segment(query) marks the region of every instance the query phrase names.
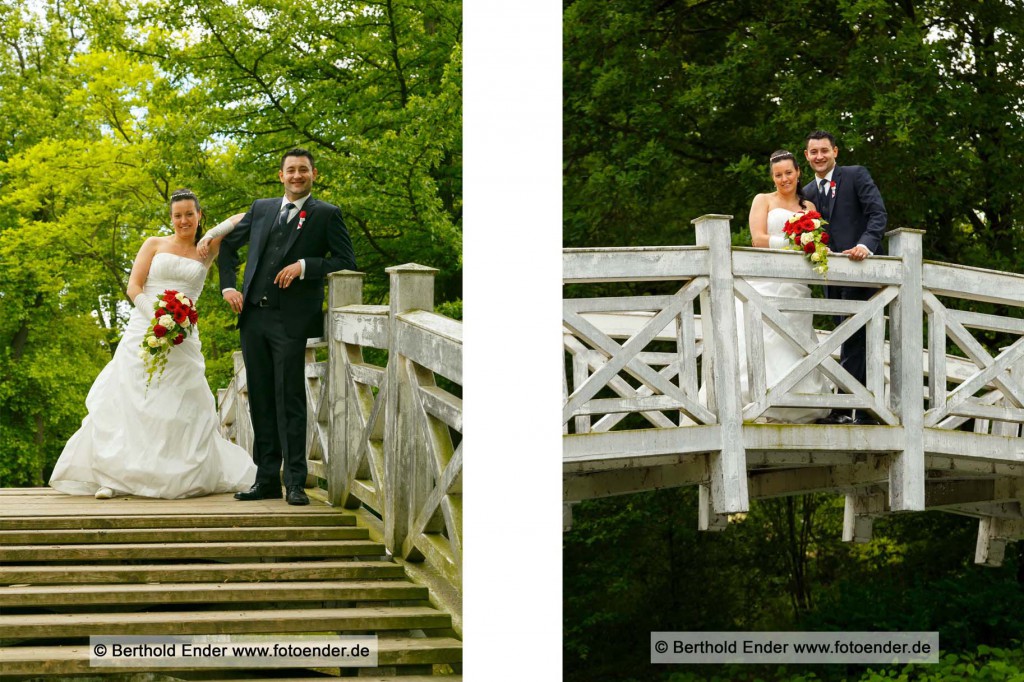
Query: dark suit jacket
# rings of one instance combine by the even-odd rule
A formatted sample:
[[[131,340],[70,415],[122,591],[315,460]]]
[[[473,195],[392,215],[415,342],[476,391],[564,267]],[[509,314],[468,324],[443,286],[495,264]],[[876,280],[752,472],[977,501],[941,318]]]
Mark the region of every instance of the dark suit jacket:
[[[835,184],[835,192],[828,191],[827,206],[822,206],[819,197],[816,177],[804,187],[804,194],[815,203],[820,213],[828,216],[827,230],[830,235],[829,249],[837,253],[863,243],[874,254],[883,253],[882,240],[887,223],[887,213],[880,193],[869,173],[863,166],[836,166],[834,170],[832,180]]]
[[[282,262],[274,267],[279,269],[300,259],[305,259],[305,276],[280,291],[280,309],[290,332],[305,338],[323,336],[322,310],[326,275],[337,270],[356,268],[353,248],[340,211],[336,206],[317,200],[310,195],[300,211],[288,224],[289,234]],[[282,197],[256,200],[231,233],[224,237],[218,259],[221,288],[237,287],[238,249],[249,243],[249,250],[244,273],[242,292],[245,299],[239,322],[241,327],[252,306],[248,300],[248,293],[271,228],[280,212]],[[301,230],[298,226],[302,212],[306,213]]]

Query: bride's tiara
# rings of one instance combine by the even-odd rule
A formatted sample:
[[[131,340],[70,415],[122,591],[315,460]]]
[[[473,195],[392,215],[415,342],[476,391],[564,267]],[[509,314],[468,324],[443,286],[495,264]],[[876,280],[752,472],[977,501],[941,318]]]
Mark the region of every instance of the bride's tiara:
[[[783,152],[771,157],[770,159],[770,163],[774,163],[777,161],[785,159],[795,159],[794,155],[789,152]]]

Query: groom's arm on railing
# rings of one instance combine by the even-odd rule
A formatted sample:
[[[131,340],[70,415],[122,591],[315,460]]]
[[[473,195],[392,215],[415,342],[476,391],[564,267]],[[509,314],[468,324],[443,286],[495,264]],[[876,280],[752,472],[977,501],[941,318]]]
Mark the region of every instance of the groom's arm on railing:
[[[252,225],[255,202],[235,226],[234,230],[223,238],[218,257],[218,269],[222,294],[236,313],[241,312],[242,300],[242,295],[237,289],[237,272],[239,261],[238,250],[248,242]]]
[[[858,240],[858,244],[863,246],[873,254],[879,253],[881,248],[883,236],[886,230],[887,222],[887,212],[880,192],[867,169],[861,166],[847,168],[857,168],[855,186],[866,220],[864,232]]]

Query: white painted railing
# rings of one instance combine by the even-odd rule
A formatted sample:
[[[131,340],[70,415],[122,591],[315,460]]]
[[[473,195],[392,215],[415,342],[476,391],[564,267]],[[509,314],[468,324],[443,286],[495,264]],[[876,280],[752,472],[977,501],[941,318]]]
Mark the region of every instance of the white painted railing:
[[[362,304],[363,273],[344,271],[330,274],[326,339],[311,340],[307,347],[307,487],[322,486],[331,505],[362,510],[362,518],[376,530],[393,556],[422,565],[444,584],[450,594],[444,605],[460,609],[462,561],[462,398],[438,385],[435,375],[449,386],[462,385],[462,323],[434,313],[433,284],[436,269],[412,264],[389,268],[390,282],[389,305]],[[235,354],[235,378],[218,396],[223,434],[251,451],[252,433],[244,366],[239,352]]]
[[[847,538],[862,540],[870,533],[870,519],[884,512],[942,508],[982,517],[978,561],[995,564],[1006,541],[1024,535],[1016,483],[1023,477],[1024,369],[1024,276],[922,261],[922,230],[897,229],[889,233],[889,254],[855,262],[840,255],[831,257],[827,281],[813,271],[802,253],[731,247],[729,215],[696,219],[696,246],[564,250],[562,278],[571,292],[564,298],[563,335],[565,348],[563,469],[565,501],[677,485],[701,485],[701,527],[721,528],[727,515],[748,510],[748,498],[829,490],[847,494]],[[756,423],[772,407],[860,408],[876,414],[882,426],[785,425]],[[796,299],[761,295],[750,283],[753,278],[801,283],[872,287],[870,300]],[[767,386],[762,331],[767,326],[802,349],[804,358]],[[836,361],[841,344],[860,328],[866,330],[867,372],[865,383],[856,380]],[[792,389],[813,370],[823,373],[840,390],[828,395],[796,394]],[[785,316],[791,310],[842,321],[833,329],[812,334]],[[979,331],[995,332],[1012,341],[995,353],[978,340]],[[1011,309],[1006,316],[972,312],[978,303],[994,303]],[[744,345],[739,342],[735,300],[745,302]],[[608,291],[610,285],[639,295],[588,295],[588,290]],[[745,363],[750,399],[742,399],[739,373]]]

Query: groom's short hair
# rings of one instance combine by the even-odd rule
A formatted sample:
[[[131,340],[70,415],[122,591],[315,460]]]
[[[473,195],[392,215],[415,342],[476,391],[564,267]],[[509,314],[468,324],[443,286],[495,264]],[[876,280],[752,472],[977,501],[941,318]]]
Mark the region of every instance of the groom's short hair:
[[[807,135],[805,142],[805,147],[812,140],[828,139],[832,148],[837,147],[835,137],[830,132],[822,130],[816,130]]]
[[[315,169],[315,165],[314,158],[311,152],[303,148],[295,148],[286,152],[282,157],[280,167],[283,169],[286,159],[290,157],[303,157],[308,158],[311,168]]]

